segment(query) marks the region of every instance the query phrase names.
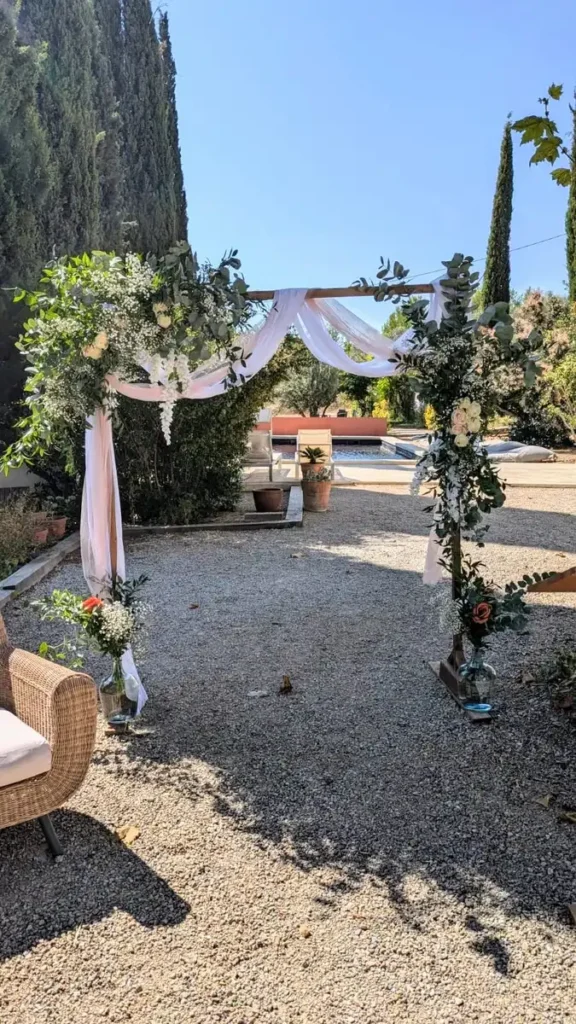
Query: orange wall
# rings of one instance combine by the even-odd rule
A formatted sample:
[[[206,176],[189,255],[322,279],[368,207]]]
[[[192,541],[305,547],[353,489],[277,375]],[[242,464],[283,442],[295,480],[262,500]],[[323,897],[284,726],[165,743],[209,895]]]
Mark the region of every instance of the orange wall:
[[[272,420],[272,431],[275,436],[283,435],[296,436],[300,429],[330,429],[333,435],[343,437],[368,436],[372,437],[383,436],[387,433],[387,422],[386,418],[362,417],[305,417],[295,415],[291,416],[274,416]],[[268,430],[269,426],[265,423],[259,423],[258,429]]]

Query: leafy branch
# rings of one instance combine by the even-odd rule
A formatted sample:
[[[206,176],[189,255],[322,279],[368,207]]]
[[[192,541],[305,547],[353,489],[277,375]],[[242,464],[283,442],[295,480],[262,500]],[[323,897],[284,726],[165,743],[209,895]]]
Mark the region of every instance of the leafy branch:
[[[538,102],[543,106],[544,113],[539,115],[530,115],[514,122],[511,127],[515,131],[521,134],[521,145],[532,145],[534,150],[530,160],[530,164],[536,164],[544,162],[555,164],[562,155],[568,162],[568,166],[557,167],[551,172],[551,176],[556,183],[563,187],[569,186],[574,168],[574,159],[559,130],[557,123],[550,114],[550,101],[559,101],[563,93],[563,85],[551,84],[548,89],[547,95],[539,98]],[[574,108],[569,104],[570,111],[574,116]]]

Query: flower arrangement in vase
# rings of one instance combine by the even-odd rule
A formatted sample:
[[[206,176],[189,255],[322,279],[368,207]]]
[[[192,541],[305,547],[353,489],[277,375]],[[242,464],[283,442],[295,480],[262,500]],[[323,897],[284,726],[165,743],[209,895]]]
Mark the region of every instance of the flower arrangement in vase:
[[[44,642],[40,645],[38,653],[49,660],[62,661],[80,668],[88,651],[108,656],[112,663],[111,674],[100,684],[99,691],[102,710],[108,722],[114,726],[125,724],[135,717],[137,709],[138,681],[123,669],[122,658],[127,650],[141,645],[145,624],[151,608],[136,596],[147,581],[147,576],[125,581],[115,576],[101,585],[102,596],[91,596],[85,599],[70,591],[54,590],[49,597],[33,602],[43,621],[59,620],[77,627],[75,638],[67,638],[55,645]]]

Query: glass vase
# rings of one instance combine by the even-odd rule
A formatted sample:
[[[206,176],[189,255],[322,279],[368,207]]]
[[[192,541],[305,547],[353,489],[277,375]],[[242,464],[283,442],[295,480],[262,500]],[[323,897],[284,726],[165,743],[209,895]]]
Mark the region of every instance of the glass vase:
[[[469,659],[462,664],[459,670],[459,695],[464,704],[469,710],[488,711],[492,710],[491,695],[491,689],[493,681],[496,677],[496,672],[492,666],[485,661],[484,653],[480,650],[475,650]]]
[[[125,729],[136,714],[137,706],[136,701],[129,698],[126,692],[126,681],[123,672],[121,658],[114,658],[112,674],[100,684],[99,693],[102,712],[109,725],[114,728]]]

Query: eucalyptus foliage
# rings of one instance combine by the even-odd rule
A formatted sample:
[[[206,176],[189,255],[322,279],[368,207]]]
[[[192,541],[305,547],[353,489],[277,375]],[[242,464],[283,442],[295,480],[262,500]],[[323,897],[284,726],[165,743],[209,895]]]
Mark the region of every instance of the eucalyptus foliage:
[[[526,616],[520,587],[513,585],[501,595],[495,586],[482,578],[481,563],[461,558],[460,537],[482,545],[487,528],[485,517],[504,503],[506,490],[480,439],[495,401],[494,380],[500,367],[515,365],[523,374],[525,388],[531,387],[540,373],[541,334],[533,330],[524,338],[516,337],[506,303],[489,306],[477,320],[470,317],[471,300],[478,283],[478,274],[472,271],[472,258],[457,254],[443,264],[447,270],[441,283],[446,311],[440,323],[426,320],[427,300],[402,304],[402,311],[413,328],[413,343],[409,353],[400,359],[399,373],[409,373],[420,401],[436,410],[436,428],[431,434],[429,446],[417,465],[414,480],[414,492],[426,481],[433,484],[436,503],[427,510],[433,513],[434,529],[442,550],[442,563],[452,575],[459,624],[476,646],[492,631],[502,628],[523,628]],[[381,301],[391,295],[392,285],[405,280],[408,272],[398,263],[393,268],[381,261],[376,298]],[[480,616],[482,629],[471,628],[472,615]],[[488,606],[478,612],[479,603]]]

